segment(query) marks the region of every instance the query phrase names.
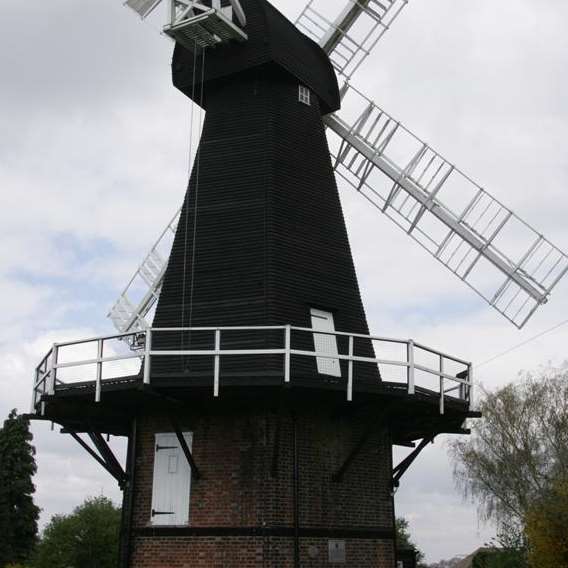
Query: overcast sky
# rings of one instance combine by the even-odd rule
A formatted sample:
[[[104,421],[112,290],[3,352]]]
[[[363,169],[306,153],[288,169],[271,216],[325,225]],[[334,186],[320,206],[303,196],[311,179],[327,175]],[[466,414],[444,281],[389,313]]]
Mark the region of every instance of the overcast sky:
[[[28,411],[34,367],[53,342],[113,332],[104,315],[140,260],[183,199],[187,175],[189,101],[170,85],[171,43],[155,32],[155,23],[143,24],[116,0],[3,0],[0,5],[0,350],[0,417],[14,407]],[[356,85],[564,249],[568,250],[567,211],[568,67],[568,3],[564,0],[410,0],[409,7],[354,79]],[[479,364],[568,318],[568,280],[559,285],[552,299],[520,333],[351,190],[344,187],[342,197],[370,326],[373,333],[417,340]],[[474,504],[464,503],[455,488],[443,438],[417,461],[397,494],[398,514],[408,517],[414,537],[430,561],[467,553],[490,538],[493,530],[478,523]],[[52,514],[69,511],[86,497],[101,493],[120,498],[112,480],[69,439],[41,424],[33,424],[38,453],[37,500],[45,523]],[[519,371],[550,362],[560,364],[567,356],[568,326],[476,369],[477,379],[490,389],[516,379]],[[275,0],[274,4],[292,19],[299,14],[303,0]]]

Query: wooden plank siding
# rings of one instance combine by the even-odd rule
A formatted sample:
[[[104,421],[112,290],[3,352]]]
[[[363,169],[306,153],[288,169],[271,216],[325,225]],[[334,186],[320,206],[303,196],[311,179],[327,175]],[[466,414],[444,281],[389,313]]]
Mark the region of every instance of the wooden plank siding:
[[[222,80],[218,69],[205,87],[207,111],[198,161],[194,166],[155,317],[154,327],[293,325],[311,327],[310,307],[319,308],[333,313],[337,330],[369,334],[361,299],[321,115],[334,104],[331,96],[325,104],[311,86],[316,83],[318,92],[337,92],[337,83],[326,58],[320,61],[321,49],[311,42],[305,43],[302,35],[289,22],[284,34],[273,30],[272,43],[283,46],[293,36],[301,47],[294,57],[300,57],[304,49],[315,53],[310,60],[321,64],[310,72],[315,79],[307,85],[312,91],[310,107],[298,100],[301,70],[295,75],[276,61],[259,64],[252,58],[236,68],[231,61]],[[221,376],[283,375],[283,356],[223,358]],[[211,374],[213,361],[164,358],[153,365],[152,377],[176,374]],[[259,345],[258,332],[228,338],[232,348],[283,347],[282,331],[266,333]],[[160,349],[182,344],[212,347],[213,334],[194,334],[193,338],[175,336],[154,338]],[[191,94],[192,69],[178,64],[182,48],[177,47],[173,67],[175,84]],[[293,358],[294,375],[318,378],[314,358]],[[378,372],[372,365],[355,365],[358,380],[379,380]],[[313,337],[309,334],[298,335],[294,347],[313,350]],[[371,344],[361,342],[355,348],[359,355],[373,355]],[[221,64],[209,50],[205,55],[205,67]],[[339,342],[340,353],[347,353],[346,340]],[[347,368],[344,363],[340,382],[346,380]]]

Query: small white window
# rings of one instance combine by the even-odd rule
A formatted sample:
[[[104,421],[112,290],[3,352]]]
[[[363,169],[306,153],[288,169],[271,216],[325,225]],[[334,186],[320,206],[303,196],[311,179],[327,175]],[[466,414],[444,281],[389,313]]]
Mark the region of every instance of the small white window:
[[[189,525],[189,509],[191,485],[191,469],[180,445],[176,433],[159,433],[155,435],[154,460],[154,467],[152,497],[151,524],[155,526],[173,525],[180,526]],[[190,451],[192,447],[192,433],[183,434]]]
[[[310,310],[312,325],[312,329],[328,332],[335,332],[333,314],[328,312],[313,308]],[[314,333],[314,348],[317,353],[332,355],[338,355],[337,339],[335,335]],[[318,373],[337,377],[341,377],[341,372],[339,359],[328,357],[316,357]]]
[[[303,85],[299,85],[299,101],[302,103],[308,105],[306,106],[311,106],[311,92],[307,87]]]

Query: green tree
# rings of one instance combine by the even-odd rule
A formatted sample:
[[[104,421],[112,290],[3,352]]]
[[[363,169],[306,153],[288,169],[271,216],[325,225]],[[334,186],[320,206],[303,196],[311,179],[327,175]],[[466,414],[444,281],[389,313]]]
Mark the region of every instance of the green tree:
[[[416,553],[416,557],[418,566],[423,566],[424,555],[414,543],[411,537],[409,529],[409,522],[404,518],[397,518],[395,524],[397,549],[401,549],[412,550]]]
[[[547,496],[538,503],[533,506],[526,519],[526,530],[530,545],[529,556],[531,568],[555,568],[568,565],[568,480],[559,480],[553,487]]]
[[[116,568],[118,561],[119,531],[121,514],[120,509],[115,507],[111,501],[103,496],[86,500],[69,515],[57,515],[53,517],[45,530],[40,543],[37,548],[37,553],[33,564],[34,568]]]
[[[476,554],[471,564],[472,568],[523,568],[527,566],[526,559],[526,554],[524,550],[516,549],[500,549],[494,548],[492,549],[486,549],[481,551]]]
[[[31,443],[33,438],[29,428],[29,421],[13,409],[0,430],[0,567],[13,563],[25,563],[33,551],[37,540],[37,523],[40,509],[32,502],[35,489],[32,479],[37,469],[34,456],[35,450]]]
[[[466,495],[478,500],[480,514],[484,519],[494,521],[503,534],[516,536],[523,535],[527,517],[533,506],[546,496],[555,480],[568,478],[568,370],[544,368],[535,374],[526,374],[517,382],[506,386],[492,393],[485,392],[479,407],[484,417],[473,424],[472,436],[454,442],[451,447],[456,479]]]

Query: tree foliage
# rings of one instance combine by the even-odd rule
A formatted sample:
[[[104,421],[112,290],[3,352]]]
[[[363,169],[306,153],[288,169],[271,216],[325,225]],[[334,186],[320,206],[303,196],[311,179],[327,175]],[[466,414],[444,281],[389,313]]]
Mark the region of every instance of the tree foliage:
[[[45,530],[33,564],[34,568],[116,568],[118,561],[119,531],[121,514],[120,509],[116,508],[110,500],[104,497],[99,497],[87,500],[70,515],[57,515],[53,517]]]
[[[413,550],[416,554],[417,563],[420,567],[424,558],[424,554],[413,541],[409,529],[409,522],[404,518],[397,518],[395,523],[397,548],[400,549]]]
[[[532,508],[527,517],[526,524],[526,532],[530,543],[529,556],[531,568],[557,568],[563,566],[568,566],[568,478],[556,482],[549,494]]]
[[[525,554],[524,550],[518,549],[485,549],[476,554],[471,564],[472,568],[522,568],[526,566]]]
[[[484,417],[474,423],[472,436],[452,443],[451,450],[454,459],[456,479],[466,494],[478,500],[483,518],[494,520],[499,525],[505,524],[516,525],[522,530],[528,513],[533,505],[544,497],[555,480],[567,478],[568,468],[568,374],[567,370],[544,369],[535,375],[525,374],[519,382],[511,384],[492,393],[485,392],[480,408]]]
[[[463,557],[455,557],[451,559],[441,560],[438,562],[433,563],[428,565],[428,568],[458,568],[460,564],[463,560]]]
[[[0,431],[0,567],[10,564],[25,563],[36,545],[39,508],[32,502],[35,489],[32,479],[37,469],[34,456],[35,450],[31,443],[33,437],[29,429],[29,421],[23,416],[19,416],[14,409],[5,421]]]

